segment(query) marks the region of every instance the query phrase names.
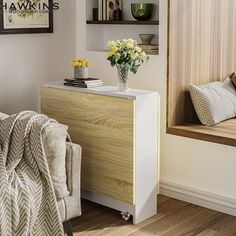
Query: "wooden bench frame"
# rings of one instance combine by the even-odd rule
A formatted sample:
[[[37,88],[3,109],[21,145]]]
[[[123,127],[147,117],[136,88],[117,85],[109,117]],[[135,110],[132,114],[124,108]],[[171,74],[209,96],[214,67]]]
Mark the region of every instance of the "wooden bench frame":
[[[167,86],[167,133],[180,136],[232,146],[236,146],[236,119],[225,121],[213,127],[206,127],[197,123],[196,114],[192,105],[188,90],[189,84],[201,84],[208,83],[220,80],[231,74],[236,70],[236,48],[234,40],[236,37],[236,14],[230,14],[236,11],[236,1],[224,0],[226,1],[214,0],[202,1],[194,0],[169,0],[168,13],[169,22],[168,25],[168,41]]]
[[[232,119],[221,123],[213,127],[207,127],[202,125],[196,124],[192,124],[188,123],[171,127],[167,127],[167,133],[170,134],[200,140],[216,143],[232,146],[236,147],[236,119]]]

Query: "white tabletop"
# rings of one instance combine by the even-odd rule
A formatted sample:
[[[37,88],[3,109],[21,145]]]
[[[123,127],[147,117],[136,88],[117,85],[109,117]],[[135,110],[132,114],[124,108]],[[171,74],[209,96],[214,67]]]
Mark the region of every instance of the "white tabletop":
[[[86,93],[96,94],[108,96],[119,97],[135,100],[140,96],[148,96],[153,95],[157,96],[158,94],[157,92],[153,91],[142,90],[134,89],[129,89],[128,91],[120,92],[117,87],[109,86],[103,86],[92,88],[81,88],[70,86],[66,86],[62,83],[64,82],[49,82],[44,84],[43,85],[43,86],[53,88],[61,89],[65,90],[76,91]]]

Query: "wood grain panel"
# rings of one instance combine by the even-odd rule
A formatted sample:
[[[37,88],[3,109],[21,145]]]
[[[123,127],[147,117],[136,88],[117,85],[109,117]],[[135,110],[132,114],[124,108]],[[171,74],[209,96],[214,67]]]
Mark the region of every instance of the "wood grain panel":
[[[134,142],[134,101],[120,98],[98,95],[77,92],[60,89],[42,87],[41,91],[41,108],[42,112],[50,117],[55,118],[60,123],[68,125],[70,134],[72,138],[73,142],[80,144],[82,148],[82,188],[91,191],[106,195],[119,200],[133,204],[135,203],[134,194]]]
[[[185,122],[198,123],[191,101],[188,90],[189,84],[202,84],[211,82],[221,80],[236,70],[236,0],[169,0],[169,35],[168,64],[168,126],[174,126]]]
[[[83,215],[72,220],[73,231],[75,236],[121,236],[119,235],[128,236],[181,236],[194,236],[192,235],[201,236],[209,236],[213,235],[218,236],[223,236],[236,235],[236,217],[221,213],[198,206],[160,195],[158,197],[158,214],[155,216],[148,219],[137,225],[133,225],[131,221],[125,221],[121,219],[119,212],[113,210],[87,201],[82,201],[82,209]]]

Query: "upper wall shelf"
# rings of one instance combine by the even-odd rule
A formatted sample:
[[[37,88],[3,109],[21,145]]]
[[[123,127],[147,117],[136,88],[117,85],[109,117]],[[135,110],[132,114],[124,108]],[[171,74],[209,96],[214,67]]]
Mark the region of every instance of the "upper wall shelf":
[[[106,14],[102,15],[104,20],[99,21],[94,19],[94,8],[97,9],[99,8],[98,0],[81,0],[78,2],[85,2],[84,6],[86,7],[85,25],[86,31],[86,47],[87,51],[99,52],[108,50],[107,42],[111,40],[118,40],[131,38],[135,40],[140,44],[141,44],[140,34],[153,34],[154,37],[151,44],[159,44],[159,0],[136,0],[134,2],[147,3],[154,3],[154,8],[151,19],[147,21],[138,21],[133,17],[131,9],[131,5],[135,0],[125,0],[121,1],[122,3],[122,19],[124,20],[119,21],[109,20],[105,20],[108,13],[109,12],[105,11]],[[101,2],[107,2],[105,0],[101,0]],[[157,55],[154,51],[152,55]],[[115,0],[111,0],[111,2],[115,2]],[[104,8],[101,9],[104,11]]]
[[[114,24],[123,25],[159,25],[159,21],[135,21],[131,20],[115,21],[99,21],[87,20],[87,24],[108,24],[113,25],[111,24],[116,25]]]

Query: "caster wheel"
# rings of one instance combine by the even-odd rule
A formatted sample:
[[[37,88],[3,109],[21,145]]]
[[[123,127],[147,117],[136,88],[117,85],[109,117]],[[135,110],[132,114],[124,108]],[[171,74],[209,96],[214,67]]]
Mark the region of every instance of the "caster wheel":
[[[121,215],[124,220],[127,221],[129,220],[131,215],[130,214],[129,212],[121,212]]]

